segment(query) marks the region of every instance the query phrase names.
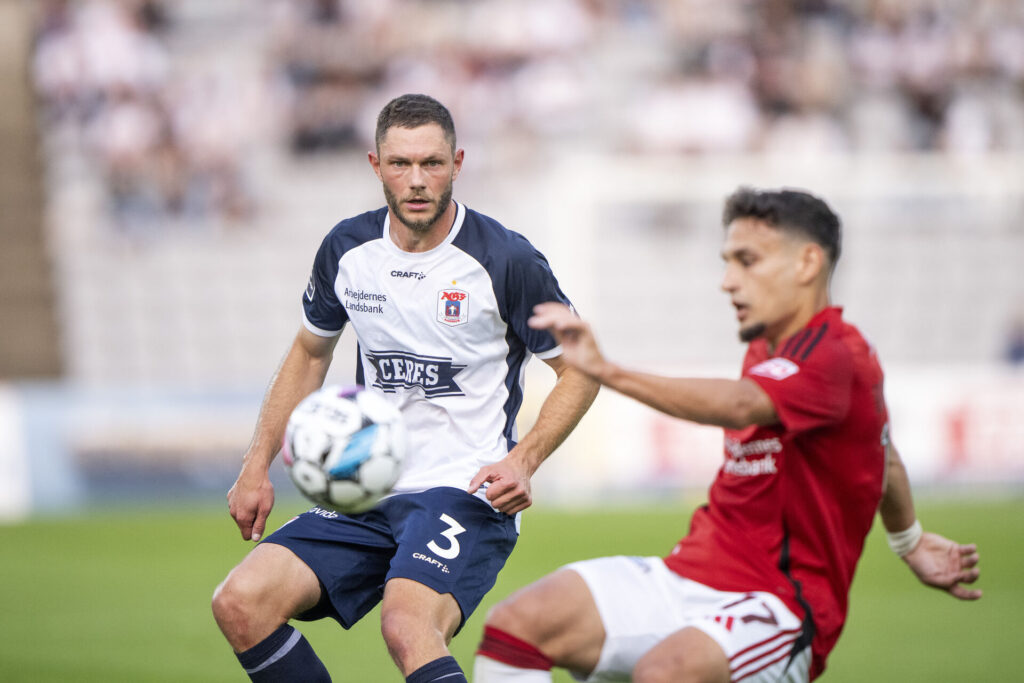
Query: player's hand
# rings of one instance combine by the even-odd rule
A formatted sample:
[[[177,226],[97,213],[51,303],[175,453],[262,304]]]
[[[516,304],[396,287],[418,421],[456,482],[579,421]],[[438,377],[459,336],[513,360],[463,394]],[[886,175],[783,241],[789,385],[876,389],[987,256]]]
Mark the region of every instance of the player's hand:
[[[239,528],[243,539],[248,540],[259,541],[265,530],[266,522],[274,503],[274,488],[267,475],[255,476],[250,475],[243,471],[227,494],[230,514]]]
[[[523,468],[516,466],[515,460],[508,456],[499,462],[482,467],[471,481],[467,492],[473,494],[483,485],[487,483],[486,497],[495,508],[508,515],[513,515],[529,507],[532,503],[530,476]]]
[[[562,358],[571,366],[599,380],[608,363],[600,351],[590,326],[576,315],[568,306],[559,303],[549,302],[540,304],[534,307],[532,316],[528,321],[530,328],[549,330],[562,347]]]
[[[969,589],[964,584],[974,583],[980,575],[978,549],[975,544],[962,545],[934,533],[924,532],[917,547],[902,557],[922,583],[945,591],[962,600],[976,600],[982,596],[982,591],[978,589]]]

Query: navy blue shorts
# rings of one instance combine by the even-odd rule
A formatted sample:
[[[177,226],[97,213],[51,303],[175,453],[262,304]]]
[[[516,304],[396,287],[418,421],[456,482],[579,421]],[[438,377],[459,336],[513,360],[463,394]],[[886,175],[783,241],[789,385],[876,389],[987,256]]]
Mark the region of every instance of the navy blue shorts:
[[[478,498],[457,488],[439,487],[421,493],[393,495],[365,513],[346,515],[316,507],[284,524],[262,542],[279,544],[291,550],[314,571],[325,591],[318,606],[296,618],[308,621],[330,616],[349,629],[381,600],[385,582],[393,578],[412,579],[442,594],[451,593],[462,611],[461,627],[493,585],[518,539],[514,517],[497,511]]]

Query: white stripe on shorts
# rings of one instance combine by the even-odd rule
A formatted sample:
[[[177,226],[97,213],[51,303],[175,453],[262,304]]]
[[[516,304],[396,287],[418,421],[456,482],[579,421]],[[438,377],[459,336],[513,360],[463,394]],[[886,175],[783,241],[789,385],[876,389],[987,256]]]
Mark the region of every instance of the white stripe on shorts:
[[[791,656],[793,646],[796,641],[801,629],[792,629],[778,634],[762,642],[749,647],[745,650],[734,655],[730,660],[731,677],[734,682],[739,681],[768,667],[786,657]]]

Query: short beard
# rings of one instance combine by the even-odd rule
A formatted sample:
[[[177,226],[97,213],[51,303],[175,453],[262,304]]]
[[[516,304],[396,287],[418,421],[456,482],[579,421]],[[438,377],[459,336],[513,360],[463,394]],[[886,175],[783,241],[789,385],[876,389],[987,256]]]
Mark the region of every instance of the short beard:
[[[387,204],[390,209],[401,221],[405,226],[414,232],[421,233],[427,232],[447,209],[451,202],[453,184],[449,183],[445,190],[441,195],[437,205],[437,209],[433,215],[425,219],[413,221],[406,217],[401,210],[398,198],[384,185],[384,192]]]
[[[748,343],[753,341],[763,335],[766,329],[766,325],[763,323],[756,323],[746,328],[741,328],[738,335],[741,342]]]

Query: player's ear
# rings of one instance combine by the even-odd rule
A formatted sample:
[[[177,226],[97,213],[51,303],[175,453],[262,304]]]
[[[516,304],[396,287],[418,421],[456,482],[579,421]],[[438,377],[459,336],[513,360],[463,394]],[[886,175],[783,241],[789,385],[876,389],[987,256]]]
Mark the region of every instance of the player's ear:
[[[809,284],[822,274],[825,268],[826,260],[824,249],[816,243],[812,242],[806,242],[801,247],[798,254],[797,267],[797,274],[798,280],[801,285]]]
[[[372,150],[368,152],[368,160],[375,173],[379,179],[383,181],[380,170],[380,160],[378,154]]]
[[[463,161],[464,157],[464,149],[460,148],[455,151],[453,162],[453,172],[452,179],[454,180],[459,175]]]

